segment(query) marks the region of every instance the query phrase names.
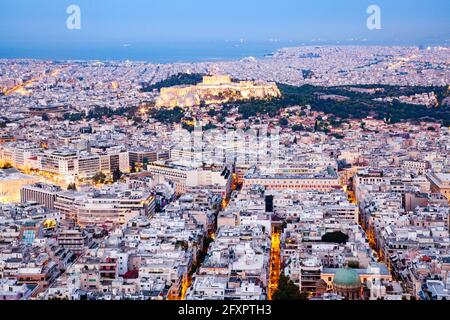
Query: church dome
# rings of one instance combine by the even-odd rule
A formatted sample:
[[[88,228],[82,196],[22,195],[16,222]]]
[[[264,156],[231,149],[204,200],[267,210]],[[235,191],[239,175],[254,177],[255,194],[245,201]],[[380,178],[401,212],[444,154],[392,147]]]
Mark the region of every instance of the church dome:
[[[343,287],[357,287],[361,286],[361,283],[360,278],[357,272],[356,271],[352,269],[347,268],[345,269],[339,269],[336,273],[333,280],[333,284],[336,286]]]

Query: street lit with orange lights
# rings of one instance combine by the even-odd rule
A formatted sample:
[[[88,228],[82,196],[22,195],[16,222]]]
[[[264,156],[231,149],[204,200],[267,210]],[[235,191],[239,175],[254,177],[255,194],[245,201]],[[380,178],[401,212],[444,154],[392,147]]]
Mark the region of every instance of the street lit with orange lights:
[[[45,78],[47,76],[43,75],[40,75],[42,76],[35,77],[20,84],[6,90],[5,93],[6,96],[11,95],[15,93],[18,93],[22,95],[27,95],[31,93],[28,89],[27,91],[26,88],[35,83]],[[56,77],[61,71],[60,69],[56,69],[52,71],[49,74],[50,77]]]
[[[280,249],[280,235],[279,231],[272,232],[271,243],[270,266],[269,280],[268,295],[268,299],[272,301],[274,293],[277,291],[280,275],[281,270]]]
[[[188,290],[191,285],[192,281],[191,276],[189,275],[185,275],[182,280],[181,285],[181,289],[176,293],[169,293],[168,297],[167,295],[167,300],[185,300],[187,290]]]
[[[187,291],[191,284],[192,280],[190,276],[186,276],[188,277],[185,277],[182,284],[181,295],[181,300],[185,300],[186,294]]]

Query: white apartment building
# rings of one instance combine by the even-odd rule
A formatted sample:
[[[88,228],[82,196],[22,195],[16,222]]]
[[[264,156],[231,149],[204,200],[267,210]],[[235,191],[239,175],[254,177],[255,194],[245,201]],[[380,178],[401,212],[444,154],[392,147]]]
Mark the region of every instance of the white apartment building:
[[[128,152],[124,151],[115,153],[95,154],[90,154],[86,152],[79,153],[74,150],[65,149],[63,150],[56,150],[44,151],[38,155],[38,169],[42,171],[54,174],[67,178],[90,178],[100,171],[106,173],[111,173],[118,169],[123,172],[129,172],[129,163]]]
[[[275,174],[271,174],[261,171],[257,171],[255,167],[252,167],[244,177],[243,190],[251,189],[256,186],[264,186],[266,190],[306,190],[329,191],[339,189],[341,189],[338,176],[333,169],[322,173],[290,174],[281,173]]]
[[[156,176],[162,176],[167,180],[173,182],[177,194],[181,194],[186,192],[190,188],[211,186],[212,187],[217,187],[223,197],[224,196],[228,195],[231,189],[232,177],[230,171],[226,168],[219,171],[200,168],[195,168],[159,162],[161,163],[154,163],[148,166],[148,171]]]
[[[33,167],[35,160],[36,155],[40,152],[41,148],[28,144],[11,143],[0,146],[0,165],[9,164],[17,168],[25,169],[29,169]]]
[[[155,201],[153,196],[149,193],[141,191],[129,190],[117,192],[109,190],[105,192],[89,194],[83,200],[74,202],[73,209],[76,215],[78,225],[85,226],[91,224],[97,224],[95,225],[110,223],[116,225],[121,225],[125,224],[130,220],[140,215],[149,215],[153,213],[155,209]]]
[[[35,183],[35,184],[23,186],[20,191],[21,199],[21,203],[31,201],[39,203],[45,207],[50,209],[54,209],[54,203],[56,199],[57,194],[63,190],[58,186],[41,183]]]

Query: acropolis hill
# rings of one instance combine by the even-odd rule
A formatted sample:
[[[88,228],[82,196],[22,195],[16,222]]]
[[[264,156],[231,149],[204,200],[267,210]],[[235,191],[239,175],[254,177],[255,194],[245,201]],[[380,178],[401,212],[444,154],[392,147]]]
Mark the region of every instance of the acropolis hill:
[[[203,103],[207,105],[212,104],[216,104],[254,99],[259,99],[263,100],[273,98],[281,97],[281,94],[276,84],[272,82],[255,81],[248,81],[232,82],[230,76],[224,75],[215,75],[213,76],[204,76],[202,83],[192,86],[176,86],[168,88],[162,88],[159,96],[156,101],[156,107],[162,107],[173,108],[177,106],[182,107],[190,107],[197,106]]]

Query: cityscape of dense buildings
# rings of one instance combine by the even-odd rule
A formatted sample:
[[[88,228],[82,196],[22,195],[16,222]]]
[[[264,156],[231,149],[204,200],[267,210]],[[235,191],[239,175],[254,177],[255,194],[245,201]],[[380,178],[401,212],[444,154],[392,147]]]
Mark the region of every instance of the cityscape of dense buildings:
[[[278,300],[287,294],[287,286],[297,288],[290,299],[329,300],[450,300],[450,131],[449,122],[450,48],[444,47],[417,48],[413,47],[318,46],[283,49],[264,59],[246,58],[236,62],[153,64],[143,62],[0,60],[0,300],[50,299],[89,300]],[[354,100],[362,97],[386,106],[389,114],[384,118],[374,115],[340,117],[332,108],[328,113],[316,107],[322,103],[352,103],[363,109],[367,106]],[[202,84],[180,84],[166,88],[145,90],[178,74],[204,75]],[[395,107],[434,112],[435,116],[390,120]],[[314,87],[313,100],[283,100],[293,89]],[[255,116],[241,105],[246,103],[263,104]],[[344,93],[322,91],[344,85]],[[404,88],[405,94],[391,88]]]

